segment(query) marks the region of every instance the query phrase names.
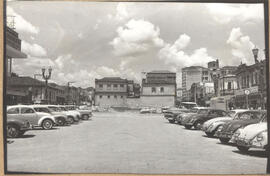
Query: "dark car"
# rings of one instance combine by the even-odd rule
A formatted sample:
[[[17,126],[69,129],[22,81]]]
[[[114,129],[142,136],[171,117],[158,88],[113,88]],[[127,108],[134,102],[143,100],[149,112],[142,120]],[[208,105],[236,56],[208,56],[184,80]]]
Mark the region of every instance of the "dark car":
[[[200,113],[200,110],[203,109],[209,109],[206,107],[195,107],[191,109],[187,112],[183,113],[177,115],[175,119],[178,124],[181,125],[182,125],[182,121],[184,121],[189,118],[193,115],[198,114],[196,113]]]
[[[11,117],[7,117],[7,125],[6,123],[7,137],[10,138],[16,138],[21,136],[27,131],[31,129],[31,126],[29,122],[25,120],[20,119]]]
[[[205,121],[215,118],[220,117],[228,116],[229,114],[228,112],[223,110],[217,109],[201,109],[197,114],[191,115],[192,116],[188,118],[183,121],[182,120],[182,124],[186,127],[184,128],[191,129],[193,127],[195,127],[195,129],[201,129],[201,127]]]
[[[235,118],[227,122],[218,128],[216,133],[215,134],[216,138],[217,136],[221,142],[222,143],[228,143],[229,141],[232,137],[235,131],[240,128],[244,127],[248,125],[258,123],[266,113],[266,111],[258,110],[251,110],[242,113]]]
[[[165,118],[171,123],[175,123],[176,119],[176,118],[179,114],[184,113],[191,112],[189,111],[191,110],[187,109],[171,108],[169,109],[165,112],[163,113]]]

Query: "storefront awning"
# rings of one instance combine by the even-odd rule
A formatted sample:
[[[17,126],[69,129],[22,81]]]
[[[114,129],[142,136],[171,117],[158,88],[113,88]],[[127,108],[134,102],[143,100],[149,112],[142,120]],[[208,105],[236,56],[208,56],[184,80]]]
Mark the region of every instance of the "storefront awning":
[[[24,53],[16,49],[15,49],[8,45],[6,45],[6,55],[10,58],[27,58],[27,55]]]
[[[6,92],[7,95],[20,96],[26,96],[27,94],[25,92],[13,90],[7,90],[7,94]]]

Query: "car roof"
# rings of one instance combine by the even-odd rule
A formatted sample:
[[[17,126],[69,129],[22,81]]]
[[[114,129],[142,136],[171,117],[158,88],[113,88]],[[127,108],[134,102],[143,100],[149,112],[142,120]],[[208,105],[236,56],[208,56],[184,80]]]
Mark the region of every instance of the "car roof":
[[[23,108],[21,107],[33,108],[31,106],[27,105],[10,105],[12,106],[7,106],[7,109],[16,108]]]

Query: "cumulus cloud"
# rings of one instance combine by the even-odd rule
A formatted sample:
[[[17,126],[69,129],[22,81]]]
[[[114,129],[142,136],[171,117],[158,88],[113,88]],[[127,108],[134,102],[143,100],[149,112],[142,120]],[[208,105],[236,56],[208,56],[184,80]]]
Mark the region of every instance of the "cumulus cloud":
[[[238,59],[237,60],[241,59],[244,63],[252,63],[254,62],[252,54],[252,50],[255,46],[251,41],[249,37],[250,36],[245,35],[242,33],[240,28],[233,28],[227,41],[227,45],[228,43],[232,48],[231,52],[234,57]]]
[[[31,56],[38,57],[43,57],[47,55],[47,53],[45,49],[41,46],[37,44],[31,44],[25,41],[22,41],[21,45],[22,51]]]
[[[125,25],[118,28],[117,31],[118,36],[111,41],[110,43],[113,47],[114,49],[114,53],[118,56],[125,56],[143,53],[151,49],[152,48],[158,48],[163,46],[164,44],[163,40],[159,37],[160,33],[160,29],[149,22],[144,20],[137,20],[131,19],[133,20],[128,21]]]
[[[116,12],[115,19],[119,21],[121,21],[129,19],[131,16],[130,12],[128,10],[129,5],[133,4],[131,3],[127,3],[119,2],[116,8]]]
[[[18,31],[34,34],[38,34],[39,32],[39,28],[35,26],[26,20],[20,15],[15,12],[11,7],[7,6],[7,16],[13,16],[15,17],[14,20],[16,30]]]
[[[264,16],[263,4],[240,4],[242,5],[236,4],[232,4],[212,3],[208,3],[210,4],[205,4],[205,5],[214,19],[218,22],[223,24],[228,23],[233,20],[239,20],[243,22],[244,21],[255,20],[260,19],[258,20],[263,20]]]
[[[213,60],[213,57],[209,56],[206,48],[201,48],[194,50],[192,54],[190,55],[186,53],[183,49],[189,45],[191,39],[187,34],[183,34],[179,36],[179,38],[173,43],[175,44],[170,44],[168,43],[160,50],[158,55],[160,59],[164,61],[166,65],[174,65],[182,67],[194,65],[199,65],[203,66],[208,62]]]

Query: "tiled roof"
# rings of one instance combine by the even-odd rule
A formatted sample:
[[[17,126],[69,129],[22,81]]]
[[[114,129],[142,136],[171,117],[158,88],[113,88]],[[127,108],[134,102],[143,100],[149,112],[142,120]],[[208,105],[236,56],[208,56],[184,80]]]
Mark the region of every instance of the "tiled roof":
[[[96,81],[101,82],[120,82],[127,83],[127,79],[123,79],[119,77],[105,77],[101,79],[96,79]]]
[[[166,70],[154,70],[152,71],[147,73],[175,73],[167,70]]]

